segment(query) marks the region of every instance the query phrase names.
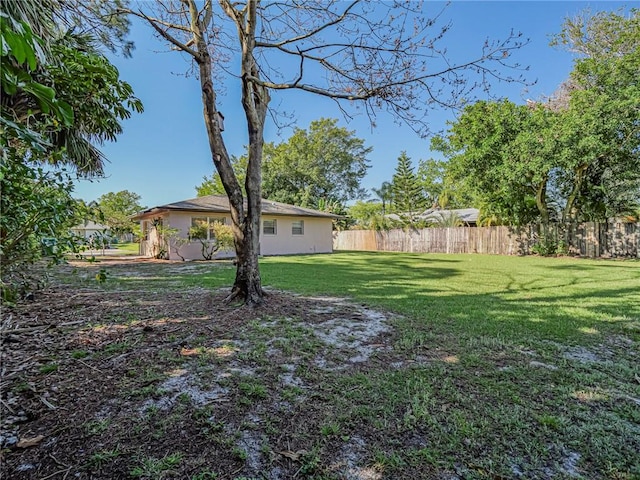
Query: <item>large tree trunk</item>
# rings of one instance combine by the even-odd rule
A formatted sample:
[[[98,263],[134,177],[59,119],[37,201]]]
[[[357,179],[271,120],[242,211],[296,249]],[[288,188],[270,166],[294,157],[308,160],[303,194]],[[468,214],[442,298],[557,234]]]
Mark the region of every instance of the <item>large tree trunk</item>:
[[[536,189],[536,204],[539,211],[542,223],[546,232],[548,227],[549,221],[549,213],[546,195],[547,193],[547,183],[548,179],[545,175],[538,185]]]
[[[576,215],[574,211],[583,183],[589,164],[582,164],[576,168],[572,191],[570,193],[567,199],[567,202],[563,211],[562,219],[564,224],[574,219]]]
[[[242,96],[249,132],[249,160],[247,169],[246,184],[247,200],[245,204],[241,187],[233,170],[222,136],[216,104],[216,99],[211,72],[211,58],[198,21],[195,6],[192,10],[192,28],[198,53],[196,60],[198,64],[204,109],[203,113],[213,161],[221,179],[229,200],[237,263],[236,277],[228,301],[240,299],[250,306],[262,303],[264,295],[262,287],[258,262],[261,202],[261,167],[264,125],[269,99],[267,90],[254,84],[247,78],[247,74],[258,76],[252,54],[254,41],[252,34],[240,35],[243,46],[243,89]],[[249,19],[252,12],[250,8]]]
[[[252,79],[258,79],[260,74],[254,58],[257,3],[253,0],[248,2],[245,23],[238,31],[242,48],[241,76],[242,80],[242,103],[247,123],[249,142],[247,171],[245,185],[247,200],[242,251],[237,247],[238,263],[235,281],[230,298],[239,297],[244,298],[246,304],[255,305],[262,303],[264,296],[262,287],[258,261],[262,188],[262,157],[264,138],[264,128],[270,97],[267,89]]]
[[[257,241],[253,241],[252,237],[258,238],[258,231],[254,234],[247,232],[242,242],[238,242],[236,238],[236,246],[237,264],[236,277],[232,289],[231,294],[227,297],[228,301],[236,299],[243,299],[246,305],[257,305],[262,303],[264,295],[261,285],[261,280],[258,261],[258,254]],[[255,230],[255,227],[251,224],[256,223],[259,227],[259,213],[255,222],[248,218],[245,225],[247,229],[251,228]]]

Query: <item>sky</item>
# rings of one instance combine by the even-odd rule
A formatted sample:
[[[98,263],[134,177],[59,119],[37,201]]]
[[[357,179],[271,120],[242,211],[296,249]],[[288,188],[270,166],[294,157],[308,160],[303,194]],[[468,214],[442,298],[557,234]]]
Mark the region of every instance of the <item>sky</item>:
[[[109,54],[110,59],[120,72],[121,79],[131,84],[136,95],[143,102],[145,111],[123,122],[123,132],[114,143],[105,143],[101,148],[108,161],[105,167],[105,178],[77,181],[75,196],[91,202],[107,192],[127,190],[140,194],[142,206],[151,207],[196,197],[195,187],[214,171],[202,114],[199,80],[186,74],[190,66],[189,60],[154,37],[149,27],[133,20],[130,36],[136,47],[131,59]],[[509,83],[495,84],[491,95],[507,98],[518,103],[551,95],[571,71],[575,55],[549,45],[549,35],[559,32],[564,20],[586,9],[611,11],[634,5],[638,2],[528,1],[453,1],[445,11],[441,20],[451,21],[452,27],[445,38],[447,48],[453,58],[476,56],[486,38],[505,38],[513,28],[531,41],[513,54],[512,60],[530,68],[524,75],[532,85]],[[369,156],[370,168],[361,185],[366,189],[377,188],[385,181],[390,181],[401,152],[406,151],[416,167],[420,159],[441,158],[429,150],[430,140],[418,136],[409,126],[399,125],[388,114],[380,114],[373,129],[368,118],[360,113],[350,120],[344,118],[334,102],[303,92],[284,91],[272,94],[272,105],[294,114],[294,126],[306,129],[312,121],[321,118],[337,118],[340,126],[346,127],[373,149]],[[218,110],[225,114],[224,139],[230,154],[238,156],[244,153],[247,142],[246,123],[235,84],[229,84],[224,95],[219,98]],[[455,120],[456,111],[434,109],[429,114],[430,129],[435,132],[445,130],[447,121]],[[278,129],[269,118],[265,130],[265,141],[282,142],[291,136],[292,129]],[[428,7],[440,8],[442,4],[427,2]]]

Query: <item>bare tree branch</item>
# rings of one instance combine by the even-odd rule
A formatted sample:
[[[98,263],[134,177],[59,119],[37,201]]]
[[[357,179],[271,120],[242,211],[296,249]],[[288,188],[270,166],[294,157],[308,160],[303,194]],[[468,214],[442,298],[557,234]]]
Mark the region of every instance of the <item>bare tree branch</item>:
[[[310,38],[316,35],[326,29],[330,27],[339,23],[345,19],[349,12],[361,0],[355,0],[348,6],[342,14],[333,20],[322,25],[311,31],[305,33],[296,37],[278,42],[274,44],[263,44],[260,42],[256,42],[256,47],[275,47],[279,48],[284,46],[288,44],[298,42]]]
[[[135,16],[144,20],[163,38],[172,44],[180,50],[185,52],[196,58],[198,57],[199,53],[178,40],[159,26],[162,25],[168,28],[174,28],[183,31],[189,32],[191,30],[182,27],[178,28],[172,24],[160,20],[156,18],[150,17],[141,12],[134,11],[134,10],[122,8],[118,11],[122,14],[127,14]]]
[[[261,303],[263,297],[258,264],[261,198],[261,170],[266,114],[272,113],[270,92],[295,89],[332,99],[346,118],[351,118],[351,108],[361,106],[373,126],[379,111],[389,111],[397,121],[405,123],[422,135],[429,129],[426,117],[432,105],[455,107],[469,100],[473,91],[479,87],[488,90],[490,81],[522,81],[502,72],[520,67],[508,63],[512,51],[527,43],[513,32],[503,41],[484,43],[475,59],[450,63],[447,49],[440,45],[451,27],[450,23],[438,26],[444,8],[427,15],[432,4],[413,0],[395,0],[388,3],[371,0],[282,0],[262,3],[258,0],[206,0],[197,7],[196,0],[158,0],[150,9],[157,12],[122,10],[146,21],[158,35],[177,49],[190,55],[197,67],[204,109],[204,119],[213,161],[229,199],[237,258],[236,278],[230,298],[242,297],[249,304]],[[228,74],[241,85],[241,103],[245,117],[249,139],[247,169],[245,177],[245,197],[233,170],[220,127],[216,101],[223,84],[214,82],[214,75]],[[232,74],[229,65],[239,70]]]

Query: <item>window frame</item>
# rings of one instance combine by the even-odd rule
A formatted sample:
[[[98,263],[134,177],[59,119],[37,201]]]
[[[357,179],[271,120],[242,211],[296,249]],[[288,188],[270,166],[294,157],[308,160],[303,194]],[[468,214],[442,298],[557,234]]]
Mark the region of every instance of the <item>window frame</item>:
[[[291,234],[294,236],[304,236],[304,220],[293,220],[292,223],[291,230]],[[296,224],[299,224],[299,232],[296,231]]]
[[[277,235],[277,219],[263,219],[262,224],[263,222],[262,229],[262,234],[264,235],[268,235],[273,236]],[[266,230],[267,222],[272,223],[273,225],[273,232],[269,231],[268,233]]]

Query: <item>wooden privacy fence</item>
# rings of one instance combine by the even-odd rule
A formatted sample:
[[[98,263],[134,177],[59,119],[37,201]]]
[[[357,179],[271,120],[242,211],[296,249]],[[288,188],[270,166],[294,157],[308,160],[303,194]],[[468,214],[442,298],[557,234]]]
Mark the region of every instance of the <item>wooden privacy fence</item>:
[[[334,250],[386,251],[436,253],[473,253],[511,255],[531,255],[533,246],[541,241],[540,225],[531,225],[526,227],[519,228],[503,226],[408,229],[396,229],[387,231],[357,230],[334,232]],[[545,238],[556,243],[564,242],[569,254],[591,257],[613,257],[640,258],[640,223],[591,223],[565,225],[552,225]]]

